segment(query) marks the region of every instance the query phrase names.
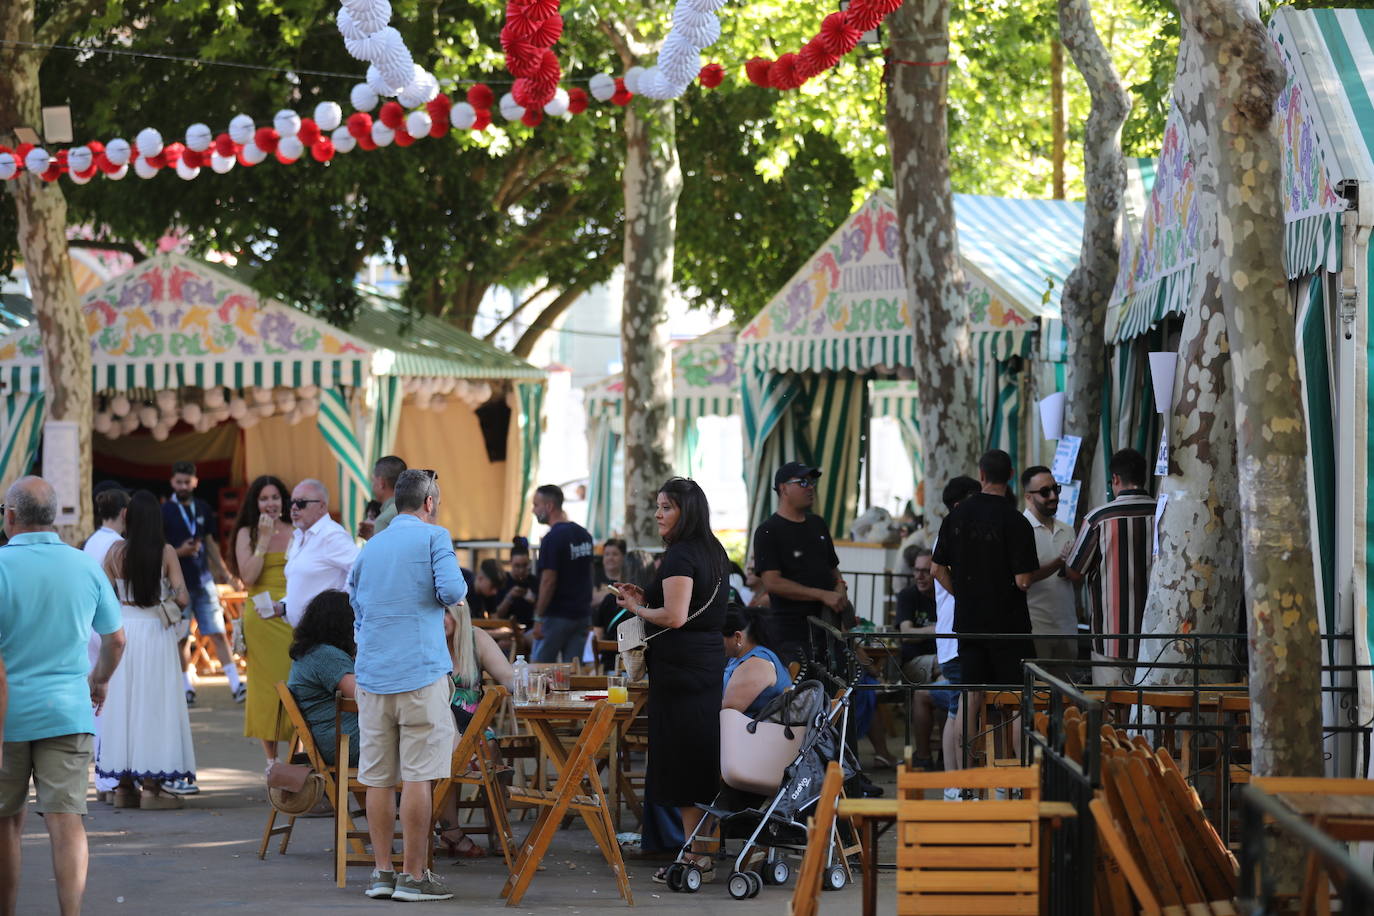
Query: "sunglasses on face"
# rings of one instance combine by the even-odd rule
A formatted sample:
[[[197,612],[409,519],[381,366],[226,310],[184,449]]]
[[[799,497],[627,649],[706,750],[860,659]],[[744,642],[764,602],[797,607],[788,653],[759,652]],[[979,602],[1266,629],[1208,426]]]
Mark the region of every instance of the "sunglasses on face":
[[[808,489],[814,487],[814,480],[811,478],[795,478],[784,482],[788,484],[794,484],[804,489]]]
[[[293,508],[304,510],[309,504],[323,502],[323,500],[317,499],[292,499],[290,503]]]
[[[1043,499],[1048,499],[1052,496],[1056,496],[1060,494],[1062,490],[1062,486],[1056,483],[1052,485],[1041,488],[1037,490],[1030,490],[1029,492],[1039,496]]]

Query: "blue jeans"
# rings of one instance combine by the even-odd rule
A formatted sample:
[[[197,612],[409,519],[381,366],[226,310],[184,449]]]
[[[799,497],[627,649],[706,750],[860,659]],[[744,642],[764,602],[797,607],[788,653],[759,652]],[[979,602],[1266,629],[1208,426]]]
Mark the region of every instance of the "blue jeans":
[[[207,577],[200,583],[198,588],[188,585],[190,602],[187,608],[183,609],[183,618],[187,620],[193,615],[202,635],[222,634],[226,632],[223,613],[215,583],[212,578]]]
[[[558,661],[561,653],[563,661],[570,662],[581,660],[590,624],[590,618],[577,618],[545,617],[543,621],[543,638],[536,643],[533,653],[533,661],[537,663]]]

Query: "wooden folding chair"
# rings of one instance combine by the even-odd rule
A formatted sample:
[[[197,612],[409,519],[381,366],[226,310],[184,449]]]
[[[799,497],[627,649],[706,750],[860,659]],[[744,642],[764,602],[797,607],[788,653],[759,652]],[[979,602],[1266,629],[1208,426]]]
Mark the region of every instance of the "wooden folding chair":
[[[939,773],[898,771],[898,914],[1039,914],[1041,892],[1040,768],[1037,764],[1029,767],[988,767]],[[952,784],[991,795],[998,789],[1019,791],[1022,798],[961,803],[925,799],[925,792]]]
[[[505,788],[500,784],[497,773],[498,767],[492,760],[491,745],[484,734],[508,696],[508,692],[500,685],[484,689],[482,697],[453,754],[450,777],[436,781],[433,790],[433,805],[431,821],[437,824],[449,795],[460,792],[462,786],[475,786],[478,791],[478,799],[474,804],[485,809],[486,822],[482,830],[464,828],[467,833],[484,833],[498,843],[508,869],[513,866],[512,848],[514,844],[509,821]]]
[[[842,771],[838,762],[832,761],[828,766],[822,783],[821,792],[808,827],[808,839],[789,907],[790,916],[816,916],[822,887],[823,874],[829,852],[843,780]]]
[[[571,812],[580,814],[611,868],[621,896],[633,907],[633,897],[605,794],[596,765],[596,751],[602,747],[614,726],[615,709],[603,700],[594,708],[552,791],[546,792],[536,788],[510,791],[512,800],[538,806],[540,813],[522,848],[515,866],[501,892],[508,906],[517,906],[528,888],[564,816]]]

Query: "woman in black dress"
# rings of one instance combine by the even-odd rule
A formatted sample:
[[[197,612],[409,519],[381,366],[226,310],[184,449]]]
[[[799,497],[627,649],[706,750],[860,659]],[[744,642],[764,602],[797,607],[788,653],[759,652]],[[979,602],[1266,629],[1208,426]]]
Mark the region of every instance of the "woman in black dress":
[[[711,802],[719,788],[719,725],[724,665],[719,633],[724,620],[728,597],[728,558],[710,527],[709,507],[705,494],[693,480],[672,477],[658,491],[655,518],[667,549],[647,591],[630,584],[619,584],[619,603],[646,621],[649,691],[648,707],[649,739],[645,795],[652,803],[679,808],[685,836],[691,834],[704,813],[695,804]],[[707,881],[712,877],[710,855],[691,855]]]

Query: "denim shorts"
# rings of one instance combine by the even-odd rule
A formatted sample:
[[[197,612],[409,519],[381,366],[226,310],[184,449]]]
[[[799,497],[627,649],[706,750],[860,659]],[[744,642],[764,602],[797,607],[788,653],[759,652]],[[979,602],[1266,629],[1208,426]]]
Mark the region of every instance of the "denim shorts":
[[[183,618],[188,621],[193,614],[201,635],[222,634],[226,632],[223,611],[218,598],[218,592],[212,579],[203,580],[199,589],[189,589],[190,602],[183,612]]]
[[[956,690],[930,690],[930,697],[937,708],[942,709],[951,714],[957,713],[961,692]],[[940,664],[942,676],[937,683],[958,684],[961,680],[960,658],[956,657]]]

